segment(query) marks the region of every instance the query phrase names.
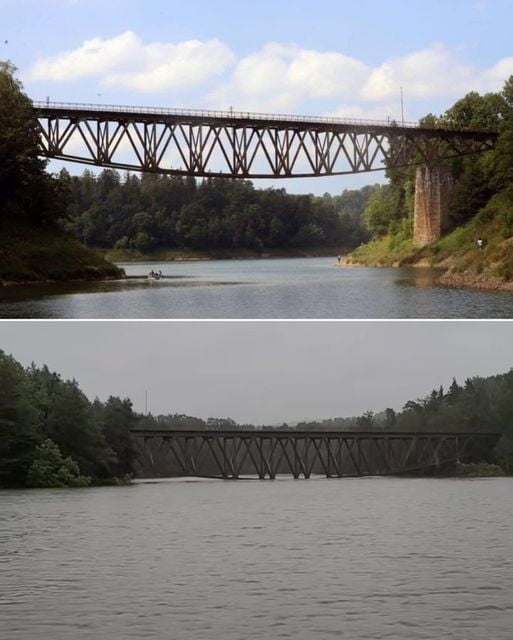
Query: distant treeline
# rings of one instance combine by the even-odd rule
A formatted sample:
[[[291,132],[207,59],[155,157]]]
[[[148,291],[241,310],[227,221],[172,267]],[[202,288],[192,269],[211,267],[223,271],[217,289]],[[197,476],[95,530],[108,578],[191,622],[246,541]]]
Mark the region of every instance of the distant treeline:
[[[222,179],[209,179],[198,181],[193,178],[127,174],[122,176],[114,170],[104,170],[97,176],[87,170],[80,176],[70,176],[66,169],[59,173],[59,184],[68,194],[67,220],[64,225],[87,245],[100,248],[133,249],[144,252],[162,249],[198,250],[202,251],[247,249],[259,252],[269,249],[302,249],[326,247],[354,248],[371,238],[361,218],[370,197],[377,187],[371,186],[355,191],[345,191],[339,196],[290,195],[283,189],[256,189],[251,182]]]
[[[76,381],[64,380],[45,366],[25,368],[10,356],[0,350],[0,487],[60,487],[123,482],[137,473],[139,462],[137,444],[129,432],[135,428],[181,430],[247,429],[258,428],[254,425],[241,425],[228,418],[212,418],[205,420],[181,414],[153,416],[134,413],[130,400],[111,397],[105,402],[88,400]],[[496,460],[508,474],[513,472],[513,369],[508,373],[485,378],[475,377],[460,385],[454,380],[449,389],[438,388],[424,398],[407,402],[401,412],[388,409],[376,415],[369,411],[360,417],[303,422],[293,427],[283,424],[275,429],[377,430],[382,431],[474,431],[503,433],[495,451]]]

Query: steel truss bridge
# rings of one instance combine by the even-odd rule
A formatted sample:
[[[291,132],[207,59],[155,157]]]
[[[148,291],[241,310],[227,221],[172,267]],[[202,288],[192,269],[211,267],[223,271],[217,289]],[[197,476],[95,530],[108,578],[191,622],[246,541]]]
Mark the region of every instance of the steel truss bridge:
[[[486,433],[438,433],[327,431],[264,430],[204,431],[142,430],[131,431],[140,446],[140,457],[143,468],[150,473],[158,467],[167,469],[166,475],[238,479],[245,476],[256,476],[261,479],[275,479],[277,475],[286,474],[298,478],[309,479],[314,473],[333,478],[424,473],[430,473],[461,461],[480,461],[488,457],[501,435]]]
[[[496,131],[453,128],[445,126],[428,127],[414,123],[396,123],[388,121],[373,121],[236,112],[161,109],[83,104],[33,102],[33,108],[37,117],[43,155],[49,158],[123,170],[183,176],[258,179],[341,175],[374,171],[413,164],[429,164],[453,157],[479,153],[493,148],[497,138]]]

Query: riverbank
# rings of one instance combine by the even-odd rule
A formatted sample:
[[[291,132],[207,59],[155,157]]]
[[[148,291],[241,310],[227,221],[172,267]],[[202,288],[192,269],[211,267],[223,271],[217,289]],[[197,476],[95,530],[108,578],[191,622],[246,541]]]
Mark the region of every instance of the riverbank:
[[[308,258],[337,256],[347,251],[338,247],[322,247],[307,249],[267,249],[263,252],[246,249],[225,249],[198,251],[194,250],[162,249],[149,252],[141,252],[134,249],[99,249],[98,252],[107,260],[111,262],[177,262],[223,260],[298,258]]]
[[[442,269],[438,282],[447,286],[488,290],[513,291],[513,218],[510,213],[511,206],[510,197],[506,198],[501,193],[499,197],[494,197],[482,211],[465,225],[457,228],[437,242],[421,248],[415,247],[411,238],[399,235],[388,235],[377,239],[359,248],[347,257],[346,264],[374,267],[432,267]],[[478,237],[484,239],[484,246],[481,250],[477,244]]]
[[[117,279],[123,277],[124,272],[99,253],[85,247],[70,235],[58,230],[43,229],[11,224],[0,226],[0,286],[26,284]]]

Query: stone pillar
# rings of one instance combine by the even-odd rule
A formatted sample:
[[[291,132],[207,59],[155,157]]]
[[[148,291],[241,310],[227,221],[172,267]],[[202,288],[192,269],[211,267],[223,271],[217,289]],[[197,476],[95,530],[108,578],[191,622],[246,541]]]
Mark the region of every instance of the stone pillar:
[[[413,240],[416,246],[421,247],[439,240],[448,227],[448,207],[453,185],[453,178],[450,170],[444,167],[431,167],[423,165],[417,168],[415,195],[414,230]]]

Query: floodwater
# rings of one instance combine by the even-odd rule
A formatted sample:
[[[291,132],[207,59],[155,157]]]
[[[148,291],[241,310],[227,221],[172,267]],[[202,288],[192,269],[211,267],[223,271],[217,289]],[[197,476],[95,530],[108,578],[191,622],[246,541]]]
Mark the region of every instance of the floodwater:
[[[513,522],[512,479],[366,479],[291,481],[171,481],[127,487],[74,490],[7,491],[0,493],[0,634],[4,640],[170,640],[323,640],[343,638],[350,640],[484,640],[511,640],[513,624]]]
[[[141,263],[122,264],[130,278],[124,281],[78,284],[7,287],[0,289],[0,318],[313,318],[513,318],[513,292],[488,292],[444,287],[436,284],[437,271],[430,269],[382,269],[351,267],[337,268],[335,258],[299,258],[295,259],[230,260],[195,262]],[[148,281],[146,276],[152,270],[161,270],[166,277],[160,281]]]

